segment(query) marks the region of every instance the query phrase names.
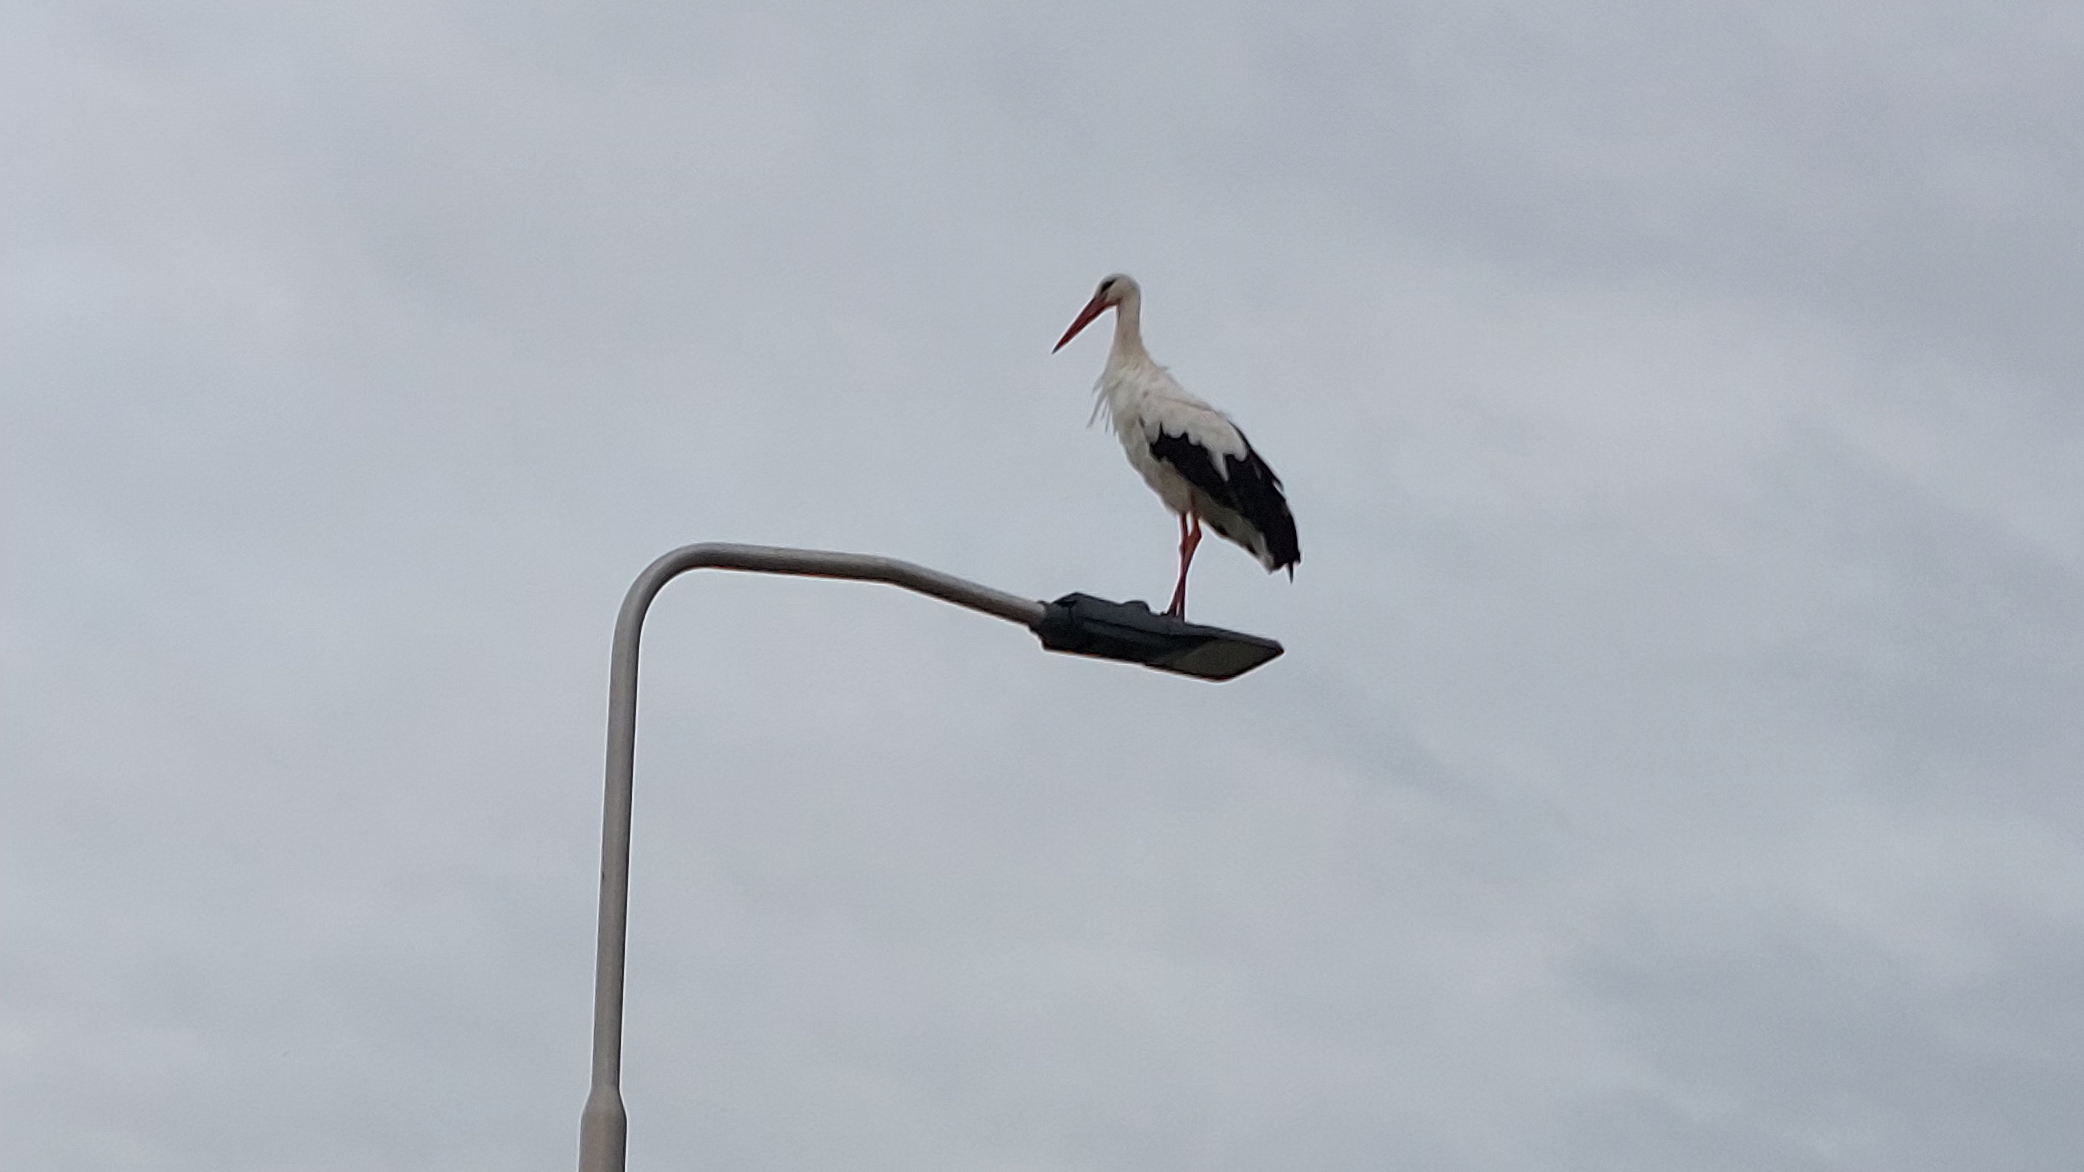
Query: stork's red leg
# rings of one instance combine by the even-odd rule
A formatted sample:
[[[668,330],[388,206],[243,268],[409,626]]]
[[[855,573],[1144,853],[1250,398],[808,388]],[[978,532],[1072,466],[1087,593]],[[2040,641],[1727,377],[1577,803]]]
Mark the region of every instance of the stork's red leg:
[[[1165,613],[1173,617],[1184,618],[1187,577],[1193,556],[1202,536],[1200,521],[1198,515],[1191,515],[1191,528],[1189,514],[1182,514],[1180,518],[1181,536],[1179,577],[1170,605]]]
[[[1180,537],[1180,567],[1176,586],[1170,603],[1165,613],[1176,617],[1183,616],[1185,587],[1188,561],[1188,547],[1189,528],[1186,514],[1182,513],[1179,517]]]

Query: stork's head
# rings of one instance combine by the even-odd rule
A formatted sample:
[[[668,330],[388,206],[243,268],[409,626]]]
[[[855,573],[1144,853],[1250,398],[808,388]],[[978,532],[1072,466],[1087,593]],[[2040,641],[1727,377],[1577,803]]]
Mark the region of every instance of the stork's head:
[[[1133,299],[1140,299],[1140,288],[1132,277],[1118,273],[1107,276],[1100,282],[1093,296],[1053,349],[1060,349],[1107,309],[1117,307]]]

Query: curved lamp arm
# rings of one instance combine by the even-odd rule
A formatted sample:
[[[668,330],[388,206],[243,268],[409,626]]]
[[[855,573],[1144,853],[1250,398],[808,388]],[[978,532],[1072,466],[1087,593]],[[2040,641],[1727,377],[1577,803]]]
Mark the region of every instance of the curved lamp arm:
[[[1142,603],[1120,604],[1075,593],[1050,604],[1027,599],[897,559],[866,555],[728,543],[702,543],[681,547],[658,558],[632,583],[617,617],[611,663],[594,1016],[591,1089],[581,1117],[580,1172],[623,1172],[628,1121],[619,1089],[639,651],[642,623],[653,600],[666,583],[685,571],[707,568],[888,583],[1025,626],[1036,632],[1046,649],[1140,663],[1159,669],[1214,680],[1230,679],[1282,653],[1277,642],[1152,614]]]

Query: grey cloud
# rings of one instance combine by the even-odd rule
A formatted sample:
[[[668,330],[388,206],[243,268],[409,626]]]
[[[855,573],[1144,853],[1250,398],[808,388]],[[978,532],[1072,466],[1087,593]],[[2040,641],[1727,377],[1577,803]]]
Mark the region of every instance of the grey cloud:
[[[1293,586],[1214,546],[1195,570],[1201,616],[1284,639],[1288,658],[1224,688],[1036,654],[1027,635],[885,590],[712,575],[672,586],[646,641],[628,1051],[633,1163],[1067,1167],[2068,1168],[2084,1137],[2061,1095],[2078,1081],[2084,513],[2076,393],[2075,22],[2057,7],[1443,8],[738,9],[635,4],[300,10],[233,4],[20,6],[5,23],[0,619],[0,930],[9,1156],[42,1168],[568,1167],[583,1093],[606,638],[628,578],[673,544],[728,539],[877,550],[1030,593],[1153,597],[1170,581],[1169,522],[1084,416],[1099,345],[1047,350],[1101,272],[1140,275],[1155,353],[1251,429],[1293,491],[1307,558]]]

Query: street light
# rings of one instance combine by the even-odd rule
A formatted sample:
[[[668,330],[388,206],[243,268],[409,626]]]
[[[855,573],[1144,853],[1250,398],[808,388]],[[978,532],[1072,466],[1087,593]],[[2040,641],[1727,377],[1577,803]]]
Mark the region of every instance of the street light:
[[[883,582],[1024,625],[1036,633],[1044,649],[1142,664],[1156,669],[1216,681],[1231,679],[1283,653],[1278,642],[1153,613],[1141,602],[1123,604],[1074,593],[1049,604],[1027,599],[897,559],[844,553],[722,543],[683,546],[656,559],[631,585],[618,615],[612,647],[594,1017],[591,1089],[582,1114],[580,1172],[623,1172],[627,1125],[619,1084],[620,1073],[639,644],[643,619],[661,587],[681,573],[700,568]]]

